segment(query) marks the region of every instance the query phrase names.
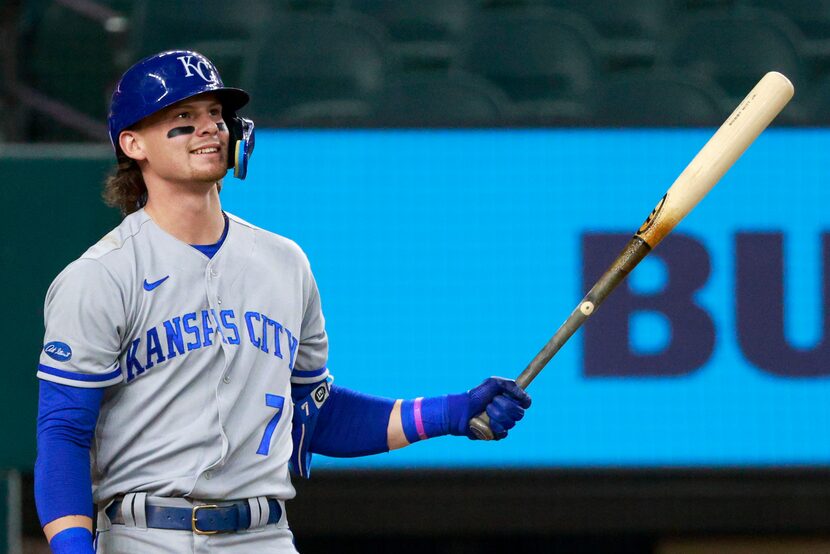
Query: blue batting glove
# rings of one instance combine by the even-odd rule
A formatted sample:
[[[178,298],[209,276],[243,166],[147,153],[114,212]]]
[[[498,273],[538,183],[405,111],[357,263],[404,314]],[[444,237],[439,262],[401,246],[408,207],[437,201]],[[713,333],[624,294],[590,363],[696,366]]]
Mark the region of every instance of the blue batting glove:
[[[449,433],[458,436],[465,436],[474,440],[479,439],[469,429],[469,420],[480,413],[486,412],[490,418],[490,427],[493,432],[495,441],[506,437],[509,429],[513,428],[517,422],[523,418],[525,411],[531,404],[531,397],[512,380],[498,377],[490,377],[480,385],[464,393],[455,395],[449,395],[447,411],[449,422]]]

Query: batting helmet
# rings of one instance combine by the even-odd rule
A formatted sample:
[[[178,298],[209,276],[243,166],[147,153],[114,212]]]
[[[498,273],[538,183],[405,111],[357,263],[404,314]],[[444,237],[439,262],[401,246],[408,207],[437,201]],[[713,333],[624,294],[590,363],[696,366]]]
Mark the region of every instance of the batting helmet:
[[[108,121],[110,138],[117,157],[123,158],[118,142],[121,132],[145,118],[179,101],[207,92],[215,93],[223,106],[223,118],[227,123],[230,135],[228,168],[235,168],[235,177],[244,178],[247,170],[247,161],[253,151],[254,141],[254,126],[253,121],[236,116],[236,111],[248,103],[250,97],[244,90],[224,86],[218,71],[210,60],[198,52],[183,50],[174,50],[159,53],[141,60],[126,71],[117,84],[112,96]]]

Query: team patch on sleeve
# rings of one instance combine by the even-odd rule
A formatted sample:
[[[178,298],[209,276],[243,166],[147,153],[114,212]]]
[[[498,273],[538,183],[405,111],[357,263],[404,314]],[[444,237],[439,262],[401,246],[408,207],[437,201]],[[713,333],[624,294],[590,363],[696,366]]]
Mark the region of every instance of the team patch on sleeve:
[[[69,345],[60,341],[52,341],[43,346],[43,350],[48,356],[55,360],[63,362],[70,360],[72,356],[72,351]]]

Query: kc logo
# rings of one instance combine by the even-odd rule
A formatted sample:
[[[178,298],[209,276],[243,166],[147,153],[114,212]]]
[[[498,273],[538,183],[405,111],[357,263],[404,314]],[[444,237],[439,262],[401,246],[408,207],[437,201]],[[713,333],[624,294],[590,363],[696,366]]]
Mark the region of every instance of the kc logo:
[[[192,77],[195,73],[208,83],[215,83],[218,81],[218,77],[210,65],[203,59],[199,58],[197,63],[192,63],[192,54],[187,56],[179,56],[177,58],[182,64],[186,72],[186,77]]]

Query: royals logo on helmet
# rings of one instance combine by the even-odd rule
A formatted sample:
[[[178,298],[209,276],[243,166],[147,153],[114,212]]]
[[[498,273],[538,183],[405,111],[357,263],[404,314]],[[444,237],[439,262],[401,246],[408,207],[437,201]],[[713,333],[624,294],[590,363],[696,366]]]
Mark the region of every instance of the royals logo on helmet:
[[[180,56],[176,58],[181,62],[186,72],[185,77],[193,77],[191,70],[196,72],[202,79],[209,83],[216,83],[218,79],[216,74],[203,58],[197,57],[198,62],[195,64],[191,63],[194,56],[190,55],[185,56]],[[205,75],[205,71],[207,71],[207,76]]]

